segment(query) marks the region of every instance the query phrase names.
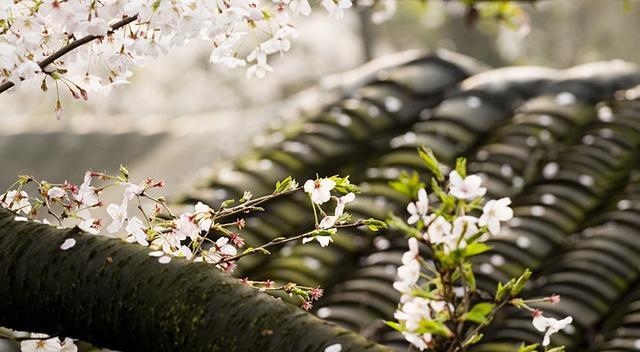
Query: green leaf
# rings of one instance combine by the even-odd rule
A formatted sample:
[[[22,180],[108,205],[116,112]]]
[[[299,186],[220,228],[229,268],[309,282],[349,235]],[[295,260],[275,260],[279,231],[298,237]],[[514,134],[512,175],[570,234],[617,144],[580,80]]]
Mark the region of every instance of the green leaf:
[[[221,209],[227,208],[236,202],[235,201],[234,199],[231,199],[223,201],[221,205]]]
[[[565,351],[565,347],[563,346],[557,346],[559,347],[555,347],[547,350],[544,352],[563,352]]]
[[[421,181],[418,173],[414,171],[410,174],[403,170],[400,175],[396,181],[390,181],[389,184],[393,189],[401,193],[411,199],[416,199],[419,189],[424,188],[425,184]]]
[[[388,227],[386,223],[380,220],[379,220],[372,218],[368,218],[370,219],[363,220],[363,224],[367,226],[372,231],[376,232],[380,230],[381,229],[385,229]]]
[[[539,344],[535,343],[537,344],[526,345],[523,343],[519,346],[518,352],[531,352],[536,351],[539,346]]]
[[[449,336],[453,333],[448,329],[444,323],[438,321],[432,320],[424,320],[420,322],[418,329],[414,332],[421,334],[428,333],[436,335],[445,336]]]
[[[472,345],[477,343],[482,340],[483,336],[483,334],[474,334],[473,336],[466,341],[463,345],[464,347]]]
[[[475,292],[476,290],[476,283],[475,276],[473,272],[473,267],[472,263],[466,262],[463,267],[463,275],[471,291]]]
[[[512,297],[517,295],[521,292],[525,285],[528,281],[532,273],[528,268],[527,268],[515,282],[512,287],[510,292]]]
[[[119,168],[120,177],[125,181],[128,181],[129,179],[129,172],[126,166],[125,166],[121,164]]]
[[[466,176],[466,169],[467,171],[466,163],[466,159],[463,157],[458,157],[456,160],[456,165],[455,169],[459,175],[463,178],[467,177]]]
[[[467,245],[464,250],[464,256],[467,257],[478,255],[492,249],[492,247],[486,244],[482,243],[472,243],[468,245]]]
[[[491,303],[482,302],[477,304],[472,307],[470,311],[464,314],[461,319],[465,321],[471,321],[483,325],[485,325],[489,323],[487,316],[490,312],[494,309],[495,305]]]
[[[436,300],[441,299],[441,295],[437,289],[430,291],[420,288],[416,289],[411,290],[411,295],[415,297],[419,297],[424,298],[431,300]]]
[[[398,332],[403,332],[402,326],[398,323],[390,321],[384,321],[384,323],[395,330],[400,331]]]
[[[281,181],[277,181],[276,186],[274,193],[275,194],[283,193],[284,192],[289,190],[293,180],[293,182],[295,182],[291,176],[288,176],[288,177]]]
[[[329,178],[329,179],[334,181],[336,184],[334,189],[338,192],[345,194],[352,192],[353,193],[361,193],[361,188],[356,185],[349,182],[349,176],[343,177],[337,176],[339,175],[335,175]]]
[[[495,297],[495,301],[498,302],[502,301],[505,297],[505,296],[508,292],[510,295],[510,291],[513,286],[515,279],[510,279],[505,285],[501,282],[498,283]]]
[[[440,168],[439,162],[437,160],[432,150],[422,145],[418,150],[418,154],[423,161],[425,165],[431,172],[435,177],[440,182],[444,181],[444,177]]]

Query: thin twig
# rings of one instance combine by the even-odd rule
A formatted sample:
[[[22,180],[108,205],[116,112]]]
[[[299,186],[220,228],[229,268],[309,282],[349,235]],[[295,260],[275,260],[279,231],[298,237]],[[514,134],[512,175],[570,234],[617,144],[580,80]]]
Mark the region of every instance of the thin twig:
[[[273,199],[289,195],[294,193],[303,189],[303,187],[298,187],[288,191],[278,193],[274,193],[253,199],[239,205],[229,208],[223,209],[215,213],[215,218],[220,218],[225,217],[244,212],[249,211],[261,204]]]
[[[279,237],[269,242],[258,247],[252,248],[249,249],[240,254],[220,259],[218,262],[214,263],[214,265],[217,265],[237,260],[243,257],[263,251],[272,246],[286,243],[299,240],[304,238],[309,237],[316,231],[315,229],[305,233],[291,237]],[[365,223],[362,219],[354,223],[342,225],[337,225],[333,227],[337,229],[342,228],[350,228],[362,226]]]

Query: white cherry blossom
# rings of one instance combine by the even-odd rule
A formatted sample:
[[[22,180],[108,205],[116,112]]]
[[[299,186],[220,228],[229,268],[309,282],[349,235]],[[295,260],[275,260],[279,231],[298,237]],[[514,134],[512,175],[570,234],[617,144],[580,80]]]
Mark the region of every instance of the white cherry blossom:
[[[64,197],[66,195],[66,191],[62,188],[58,187],[53,187],[47,191],[47,195],[49,198],[56,199]]]
[[[393,287],[398,291],[402,293],[409,293],[411,289],[417,282],[420,276],[420,264],[417,258],[419,254],[418,242],[416,238],[410,238],[408,241],[409,250],[402,255],[402,265],[397,270],[397,275],[399,280],[393,283]]]
[[[198,224],[200,231],[209,231],[213,224],[212,209],[207,205],[199,201],[195,206],[195,219]]]
[[[126,221],[128,216],[127,211],[128,204],[125,197],[120,205],[113,203],[108,205],[106,210],[108,214],[112,219],[112,223],[107,227],[107,231],[112,234],[117,232],[124,226],[124,222]]]
[[[131,183],[127,183],[126,187],[125,188],[125,199],[130,200],[132,200],[135,196],[140,195],[142,194],[145,189],[145,187],[141,185]]]
[[[62,341],[60,341],[60,352],[77,352],[78,350],[77,346],[75,344],[73,339],[69,338],[66,338]]]
[[[114,0],[91,2],[84,0],[42,0],[38,1],[0,1],[0,43],[0,85],[10,82],[16,86],[25,80],[46,78],[38,62],[61,50],[71,42],[85,37],[90,39],[44,69],[49,74],[58,70],[46,80],[61,79],[72,83],[69,87],[73,96],[87,99],[87,92],[109,93],[112,87],[125,83],[134,67],[143,65],[146,59],[156,57],[193,40],[201,40],[213,42],[210,62],[232,67],[247,66],[247,62],[254,62],[246,69],[249,77],[263,77],[274,69],[266,62],[269,55],[288,52],[297,33],[294,17],[311,15],[310,0],[278,0],[266,1],[252,0],[210,1],[190,0],[154,1],[140,0]],[[320,0],[321,5],[328,11],[330,17],[341,18],[346,10],[353,6],[352,0]],[[258,47],[262,54],[252,56],[251,52]],[[244,40],[250,31],[255,40]]]
[[[324,235],[322,236],[312,236],[306,237],[302,239],[302,243],[304,244],[312,241],[315,240],[319,243],[321,247],[327,247],[330,243],[334,241],[331,235]]]
[[[320,229],[328,229],[332,228],[335,224],[337,220],[337,217],[335,216],[326,216],[320,221],[319,226]]]
[[[76,213],[76,217],[80,220],[77,226],[82,230],[88,233],[96,235],[100,232],[99,222],[91,216],[90,212],[87,208]]]
[[[335,213],[334,213],[336,217],[339,217],[344,213],[345,205],[355,200],[355,194],[351,192],[347,194],[338,198],[337,199],[337,205],[335,209]]]
[[[321,0],[321,5],[329,12],[331,17],[338,19],[344,18],[344,10],[353,7],[352,0]]]
[[[427,221],[427,215],[429,208],[429,201],[426,190],[422,187],[418,192],[418,201],[409,203],[407,207],[407,211],[409,212],[410,216],[406,222],[411,225],[416,223],[421,219],[425,224]]]
[[[216,241],[215,246],[217,251],[222,254],[226,256],[234,256],[237,254],[237,250],[233,245],[229,244],[229,239],[226,237],[221,237]]]
[[[498,234],[500,232],[501,222],[510,220],[513,216],[513,210],[508,206],[511,204],[511,200],[507,197],[496,200],[491,200],[487,202],[483,208],[483,213],[479,219],[479,226],[487,226],[490,233],[494,235]]]
[[[458,173],[458,172],[454,170],[449,175],[449,183],[450,191],[448,193],[459,199],[466,200],[471,200],[486,195],[487,188],[481,187],[482,179],[476,175],[469,175],[463,179]]]
[[[98,204],[99,200],[97,191],[94,187],[90,185],[92,180],[92,175],[90,172],[86,172],[84,179],[84,182],[81,184],[77,194],[74,195],[75,200],[86,206],[92,207]]]
[[[60,344],[58,338],[51,338],[44,340],[33,340],[31,339],[22,341],[20,344],[21,352],[60,352]]]
[[[27,192],[23,191],[12,190],[4,194],[0,195],[0,205],[13,211],[21,212],[25,214],[29,214],[32,209]]]
[[[427,229],[427,231],[424,235],[424,239],[428,241],[433,244],[439,244],[444,242],[447,237],[451,236],[452,225],[445,218],[441,216],[437,216],[430,224]]]
[[[425,320],[429,320],[432,318],[431,313],[432,309],[431,305],[432,301],[419,297],[412,297],[411,299],[401,305],[400,309],[394,313],[394,317],[400,322],[403,323],[408,331],[404,332],[405,339],[422,351],[428,347],[428,343],[432,340],[432,336],[428,333],[422,334],[416,332],[419,328],[422,321]]]
[[[539,331],[545,333],[542,345],[547,347],[550,343],[550,336],[558,332],[566,327],[573,322],[573,318],[569,316],[561,320],[553,318],[544,317],[541,311],[535,310],[533,313],[533,319],[532,323],[535,328]]]
[[[189,238],[194,241],[199,238],[200,228],[194,221],[193,215],[184,213],[178,219],[174,221],[175,225],[175,233],[180,241],[188,237]]]
[[[141,245],[145,246],[149,245],[147,238],[146,228],[142,221],[138,217],[134,217],[129,220],[127,225],[125,229],[129,235],[125,240],[131,243],[136,242]]]
[[[336,183],[332,180],[324,178],[326,179],[311,180],[307,180],[304,185],[304,191],[310,195],[312,201],[317,204],[323,204],[331,199],[331,190],[335,187]]]
[[[289,3],[290,8],[293,14],[296,15],[301,14],[305,16],[307,16],[311,14],[311,7],[308,0],[284,0],[284,4]]]

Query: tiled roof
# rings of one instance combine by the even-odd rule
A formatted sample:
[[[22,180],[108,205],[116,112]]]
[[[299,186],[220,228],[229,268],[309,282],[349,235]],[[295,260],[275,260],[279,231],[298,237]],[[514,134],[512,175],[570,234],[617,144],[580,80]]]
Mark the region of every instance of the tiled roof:
[[[408,200],[387,186],[402,170],[417,169],[427,173],[416,153],[416,146],[425,145],[433,149],[440,161],[451,167],[457,155],[467,155],[470,172],[482,174],[491,197],[512,196],[515,217],[501,234],[490,241],[494,250],[477,258],[475,267],[480,288],[493,292],[498,281],[518,274],[528,266],[535,274],[525,295],[562,294],[562,304],[545,308],[548,312],[574,316],[574,325],[555,338],[574,351],[635,351],[640,349],[640,103],[633,88],[640,83],[640,72],[636,66],[618,61],[589,64],[565,70],[530,67],[513,67],[486,71],[468,59],[437,54],[406,60],[396,67],[369,72],[368,77],[318,113],[292,121],[262,137],[253,152],[236,160],[230,168],[222,168],[188,197],[217,205],[224,199],[237,197],[247,188],[257,194],[270,192],[276,180],[291,175],[301,180],[315,175],[350,174],[355,182],[362,184],[365,191],[350,209],[356,216],[384,218],[389,210],[401,214]],[[392,231],[372,238],[370,233],[355,230],[339,234],[334,245],[322,250],[310,245],[286,247],[268,257],[252,257],[241,264],[240,274],[326,287],[328,292],[315,309],[316,314],[398,349],[406,347],[403,337],[380,324],[382,319],[391,319],[399,298],[391,286],[401,254],[406,250],[406,240]],[[247,240],[254,245],[283,234],[297,233],[309,227],[306,200],[302,197],[280,201],[269,208],[269,216],[248,218]],[[527,316],[512,311],[500,316],[477,351],[512,351],[514,343],[540,341]]]

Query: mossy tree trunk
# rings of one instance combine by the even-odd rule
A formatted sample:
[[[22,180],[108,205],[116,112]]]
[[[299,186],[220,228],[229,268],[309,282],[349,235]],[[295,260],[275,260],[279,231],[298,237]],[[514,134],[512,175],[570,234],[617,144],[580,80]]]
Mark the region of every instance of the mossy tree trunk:
[[[125,351],[226,351],[296,352],[309,351],[323,351],[329,345],[340,343],[343,351],[389,351],[356,334],[324,321],[285,303],[243,285],[237,280],[209,266],[175,259],[164,266],[148,255],[148,249],[101,236],[88,235],[76,229],[61,230],[31,222],[16,222],[12,213],[0,208],[0,325],[19,330],[40,332],[76,338],[102,346]],[[71,237],[77,240],[76,246],[64,252],[59,248],[64,240]]]

